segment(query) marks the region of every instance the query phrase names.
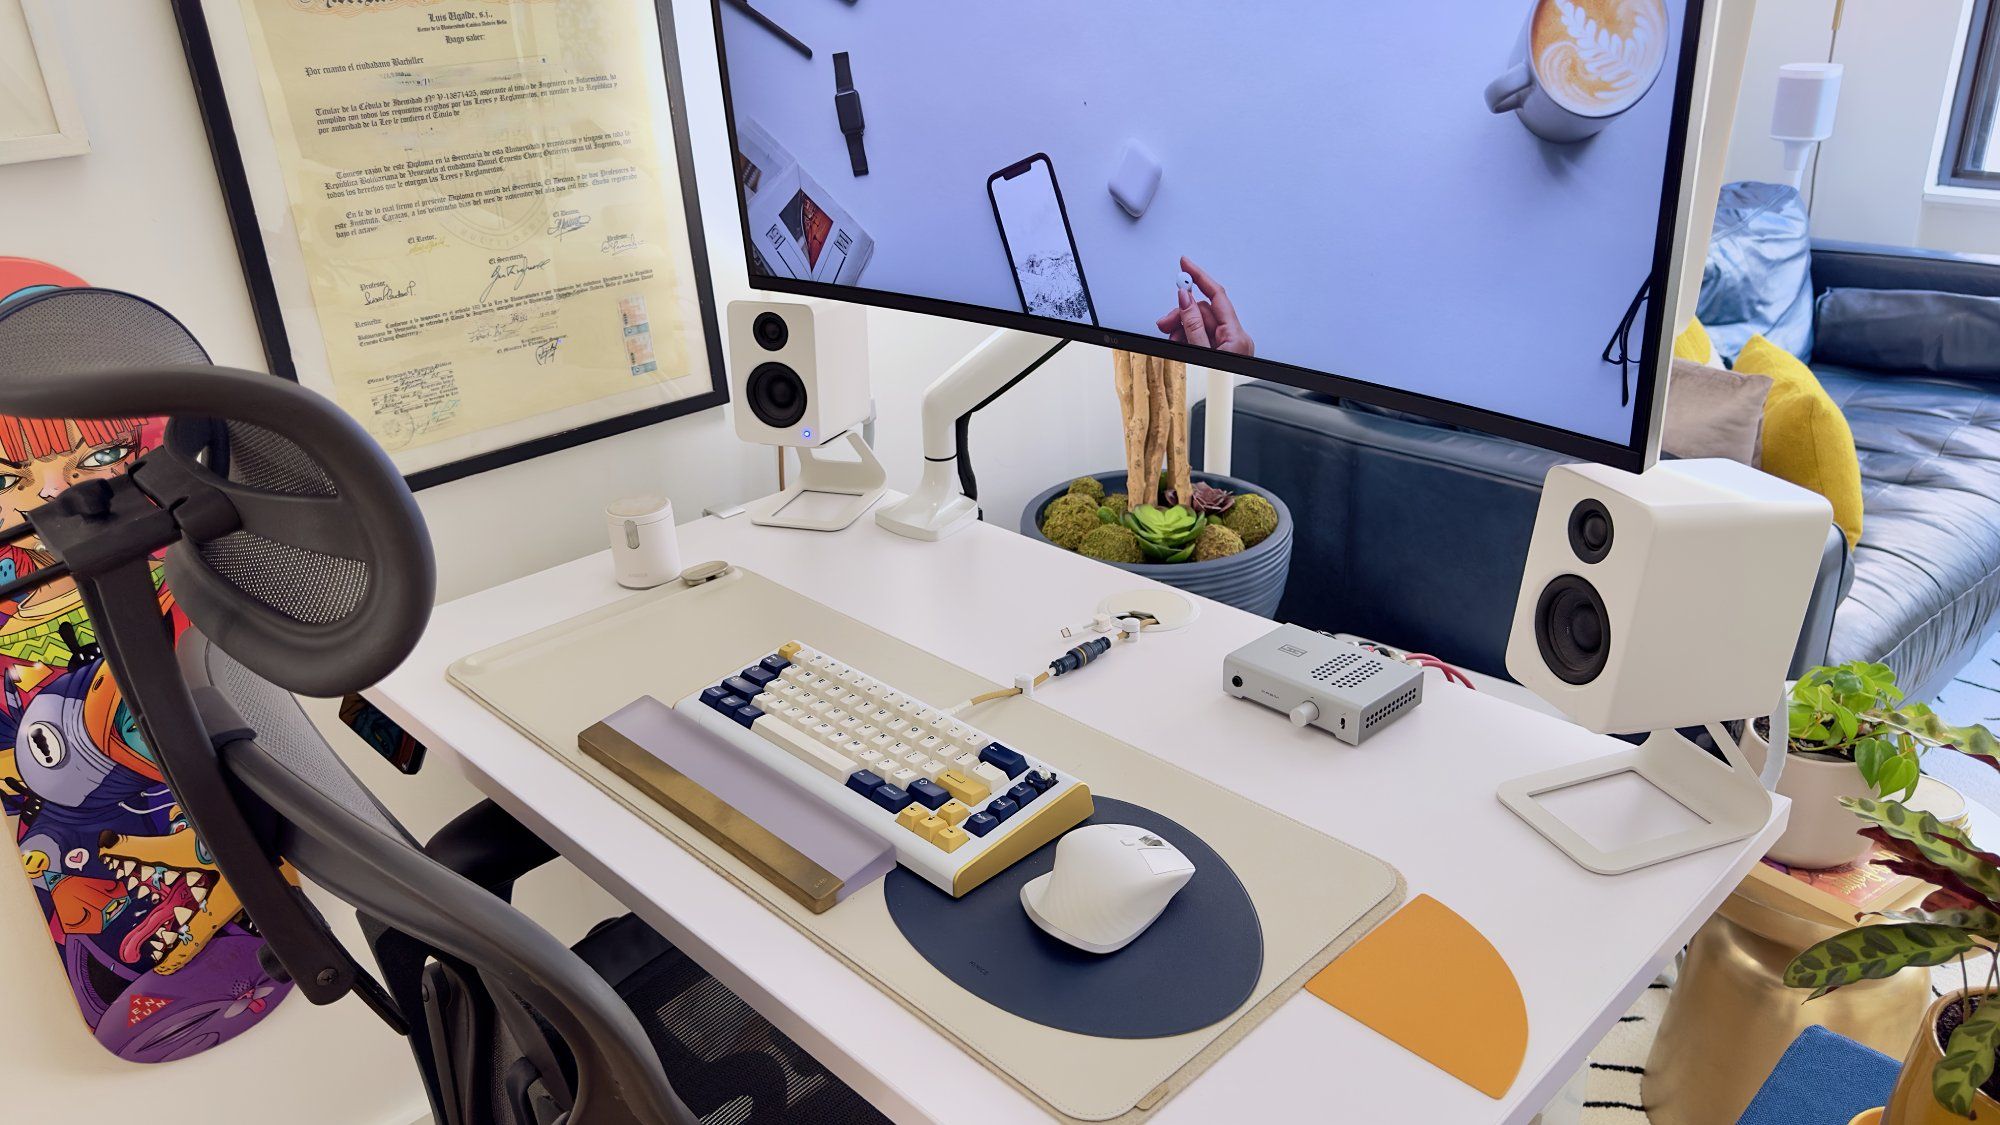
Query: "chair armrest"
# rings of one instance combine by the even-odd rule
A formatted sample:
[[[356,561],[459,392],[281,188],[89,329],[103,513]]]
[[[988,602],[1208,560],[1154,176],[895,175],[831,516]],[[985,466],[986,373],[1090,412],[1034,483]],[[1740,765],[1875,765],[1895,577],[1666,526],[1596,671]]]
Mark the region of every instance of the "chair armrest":
[[[485,800],[467,810],[437,832],[423,848],[427,855],[503,900],[510,900],[514,883],[521,877],[558,857],[557,851],[493,801]]]

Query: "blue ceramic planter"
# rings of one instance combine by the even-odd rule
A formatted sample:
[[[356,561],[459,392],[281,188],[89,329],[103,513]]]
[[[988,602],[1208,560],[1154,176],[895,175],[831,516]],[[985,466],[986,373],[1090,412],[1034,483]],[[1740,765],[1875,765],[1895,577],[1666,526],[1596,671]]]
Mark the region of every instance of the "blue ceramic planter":
[[[1236,555],[1208,561],[1171,564],[1153,563],[1106,563],[1264,617],[1274,617],[1285,588],[1293,545],[1294,524],[1284,501],[1249,482],[1215,474],[1195,472],[1194,480],[1238,494],[1258,494],[1271,502],[1278,516],[1277,528],[1264,541]],[[1041,516],[1049,504],[1069,489],[1067,481],[1036,496],[1022,513],[1020,532],[1025,535],[1049,543],[1040,530]],[[1125,472],[1091,474],[1110,493],[1127,492]]]

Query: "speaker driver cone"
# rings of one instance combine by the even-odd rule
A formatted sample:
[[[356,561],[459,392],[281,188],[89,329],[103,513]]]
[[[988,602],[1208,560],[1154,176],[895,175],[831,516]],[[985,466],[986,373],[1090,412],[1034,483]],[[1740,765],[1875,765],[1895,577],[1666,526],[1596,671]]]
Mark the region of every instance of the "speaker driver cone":
[[[1564,682],[1579,686],[1591,683],[1604,671],[1610,655],[1611,635],[1608,611],[1599,593],[1589,582],[1575,575],[1562,575],[1551,581],[1538,599],[1534,622],[1537,644],[1546,666]]]
[[[807,409],[808,393],[803,380],[790,366],[776,362],[768,362],[755,367],[745,383],[746,405],[758,422],[773,428],[788,429],[803,419]]]

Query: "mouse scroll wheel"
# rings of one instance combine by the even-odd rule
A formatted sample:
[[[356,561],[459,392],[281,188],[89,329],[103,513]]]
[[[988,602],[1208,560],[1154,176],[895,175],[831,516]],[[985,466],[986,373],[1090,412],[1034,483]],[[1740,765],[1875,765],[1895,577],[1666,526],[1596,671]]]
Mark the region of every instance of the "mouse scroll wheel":
[[[1138,842],[1141,846],[1148,847],[1167,847],[1167,843],[1155,835],[1148,834],[1140,837]]]

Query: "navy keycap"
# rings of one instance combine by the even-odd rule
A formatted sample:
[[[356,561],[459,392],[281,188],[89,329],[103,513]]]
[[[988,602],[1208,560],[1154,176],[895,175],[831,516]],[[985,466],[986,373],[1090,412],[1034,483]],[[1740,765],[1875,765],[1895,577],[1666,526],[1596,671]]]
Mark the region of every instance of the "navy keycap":
[[[721,701],[730,694],[726,689],[717,686],[704,689],[700,696],[701,702],[712,707],[720,708]]]
[[[791,662],[782,656],[774,654],[763,658],[759,665],[775,674],[780,673],[789,666]]]
[[[1040,792],[1024,782],[1016,785],[1007,792],[1007,797],[1015,801],[1021,806],[1025,807],[1039,797]]]
[[[846,779],[846,787],[864,796],[869,796],[878,788],[886,784],[883,779],[871,771],[865,770],[857,770]]]
[[[951,795],[944,789],[929,779],[919,778],[909,783],[908,790],[913,798],[926,807],[935,810],[951,799]]]
[[[752,698],[761,693],[762,689],[761,685],[750,681],[740,676],[733,676],[723,681],[721,685],[730,691],[747,699]]]
[[[985,811],[1000,821],[1004,821],[1019,811],[1019,804],[1015,801],[1003,796],[992,799],[988,804]]]
[[[1038,770],[1028,773],[1023,780],[1038,792],[1046,792],[1055,786],[1057,780],[1051,771]]]
[[[909,793],[900,787],[885,783],[874,790],[868,795],[876,804],[892,814],[900,812],[911,803],[912,798]]]
[[[740,677],[761,688],[777,677],[777,673],[771,671],[760,666],[754,666],[743,670]]]
[[[741,725],[748,728],[758,719],[763,717],[763,712],[754,705],[746,704],[732,711],[731,717]]]
[[[713,705],[726,714],[733,713],[736,709],[747,705],[749,700],[734,693],[725,695]]]
[[[1011,778],[1017,777],[1027,769],[1027,761],[1023,754],[995,741],[984,748],[980,756],[981,760],[1004,772]]]
[[[999,825],[999,819],[985,811],[971,815],[964,823],[963,827],[969,834],[975,837],[983,837]]]

